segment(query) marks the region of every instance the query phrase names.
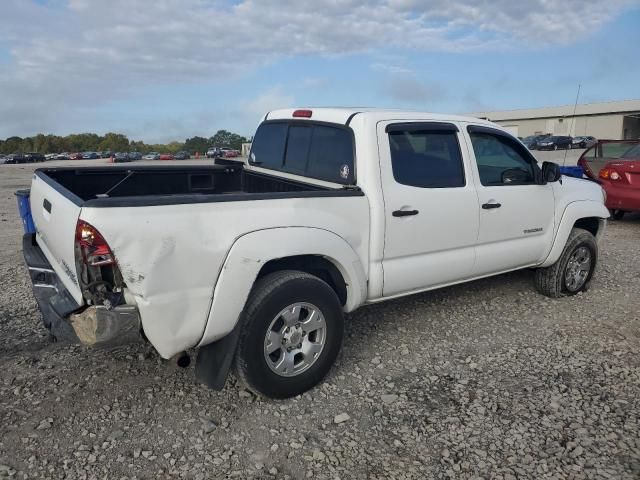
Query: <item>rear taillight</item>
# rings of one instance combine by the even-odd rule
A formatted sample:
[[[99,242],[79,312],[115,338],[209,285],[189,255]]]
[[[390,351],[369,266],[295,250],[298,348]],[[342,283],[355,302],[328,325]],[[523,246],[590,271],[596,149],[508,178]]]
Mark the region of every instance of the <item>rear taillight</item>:
[[[105,240],[95,227],[84,221],[78,220],[76,228],[76,235],[75,242],[81,254],[82,259],[84,263],[90,266],[96,266],[111,265],[115,264],[115,259],[110,248]]]
[[[615,170],[610,168],[603,168],[599,173],[599,178],[607,180],[611,180],[616,181],[620,180],[622,178],[620,174]]]

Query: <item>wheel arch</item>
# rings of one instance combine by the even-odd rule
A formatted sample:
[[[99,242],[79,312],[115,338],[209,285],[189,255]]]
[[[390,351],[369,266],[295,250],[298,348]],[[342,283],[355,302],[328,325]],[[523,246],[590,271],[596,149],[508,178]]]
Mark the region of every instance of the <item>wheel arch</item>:
[[[546,258],[540,267],[548,267],[557,261],[560,257],[573,228],[582,228],[593,234],[599,243],[606,228],[606,220],[609,216],[609,212],[603,204],[595,201],[585,200],[570,203],[565,209],[560,220],[554,240],[550,251]]]
[[[265,276],[276,271],[289,270],[297,270],[311,274],[325,281],[334,291],[338,297],[342,306],[345,307],[348,297],[347,284],[341,271],[335,260],[321,255],[308,254],[284,257],[270,260],[263,265],[257,276],[256,281]]]
[[[258,278],[274,271],[296,269],[318,276],[329,284],[336,292],[346,312],[352,311],[366,300],[367,284],[367,275],[361,260],[355,251],[345,239],[331,231],[309,227],[281,227],[250,232],[236,239],[223,264],[214,287],[212,303],[202,337],[197,347],[211,343],[223,337],[233,330],[238,320],[253,286]]]

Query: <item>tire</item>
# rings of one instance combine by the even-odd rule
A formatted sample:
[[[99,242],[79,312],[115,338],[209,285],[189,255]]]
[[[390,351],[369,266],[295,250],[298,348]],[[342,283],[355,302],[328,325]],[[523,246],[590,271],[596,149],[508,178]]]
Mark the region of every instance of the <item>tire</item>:
[[[626,212],[622,210],[616,209],[612,209],[614,210],[610,210],[610,214],[612,219],[615,220],[622,220]]]
[[[269,274],[258,281],[251,292],[241,318],[244,324],[238,343],[234,365],[237,378],[254,393],[271,398],[286,398],[298,395],[316,386],[330,370],[340,351],[344,334],[344,316],[338,296],[330,286],[318,277],[299,271],[288,270]],[[305,327],[305,322],[311,322],[315,326]],[[319,327],[323,320],[325,328]]]
[[[580,228],[573,228],[570,234],[564,249],[560,257],[555,263],[548,267],[544,268],[538,268],[535,273],[535,285],[537,290],[541,293],[551,298],[557,298],[565,296],[571,296],[583,291],[588,290],[595,268],[597,261],[598,249],[595,237],[589,232]],[[590,258],[590,263],[583,280],[579,285],[571,285],[567,278],[568,271],[571,267],[570,260],[580,260],[580,253],[588,251]]]

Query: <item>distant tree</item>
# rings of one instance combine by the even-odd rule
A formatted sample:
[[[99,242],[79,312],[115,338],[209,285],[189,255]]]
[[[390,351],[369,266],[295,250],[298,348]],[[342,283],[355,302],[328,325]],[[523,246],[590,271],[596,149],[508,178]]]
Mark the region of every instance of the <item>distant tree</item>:
[[[7,154],[15,153],[23,151],[22,149],[23,145],[23,139],[20,137],[14,136],[6,139],[3,145],[2,153]]]
[[[99,143],[97,143],[95,148],[99,151],[126,152],[129,151],[130,145],[129,139],[125,135],[117,133],[110,132],[105,134]]]
[[[185,150],[192,154],[198,152],[202,154],[206,152],[210,145],[209,139],[199,136],[195,136],[191,138],[187,138],[184,144],[184,150]]]
[[[214,136],[210,138],[210,143],[212,146],[233,148],[240,151],[242,143],[248,142],[246,138],[235,133],[230,132],[225,130],[219,130]]]

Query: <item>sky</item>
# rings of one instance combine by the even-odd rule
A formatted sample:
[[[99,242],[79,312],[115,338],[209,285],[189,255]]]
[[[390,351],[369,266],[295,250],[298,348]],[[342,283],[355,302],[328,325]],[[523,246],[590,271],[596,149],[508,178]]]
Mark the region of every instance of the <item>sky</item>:
[[[75,0],[0,0],[0,138],[48,133],[62,135],[85,132],[118,132],[148,142],[184,141],[188,136],[211,136],[220,128],[250,136],[266,111],[293,106],[359,106],[398,108],[446,113],[458,113],[574,104],[579,83],[581,87],[580,103],[640,98],[640,0],[368,0]]]

